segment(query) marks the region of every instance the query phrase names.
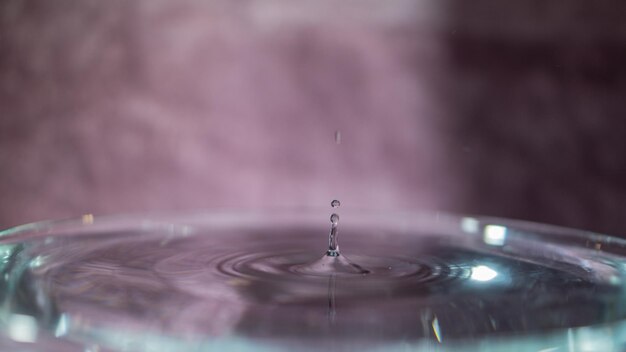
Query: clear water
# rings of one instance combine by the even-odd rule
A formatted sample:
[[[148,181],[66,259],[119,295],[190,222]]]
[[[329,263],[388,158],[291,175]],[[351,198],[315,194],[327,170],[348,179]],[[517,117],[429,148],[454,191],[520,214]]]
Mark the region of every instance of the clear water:
[[[29,350],[143,350],[147,351],[232,349],[237,350],[352,350],[357,349],[414,350],[488,350],[501,341],[520,350],[570,350],[602,332],[599,346],[605,350],[619,350],[618,328],[626,315],[622,240],[564,231],[554,228],[529,229],[474,219],[406,216],[376,217],[347,215],[342,223],[342,252],[351,259],[343,263],[323,254],[327,222],[288,220],[256,215],[251,217],[213,216],[155,221],[139,219],[123,222],[108,220],[85,225],[74,224],[22,230],[6,236],[3,243],[2,319],[1,349],[27,346]]]

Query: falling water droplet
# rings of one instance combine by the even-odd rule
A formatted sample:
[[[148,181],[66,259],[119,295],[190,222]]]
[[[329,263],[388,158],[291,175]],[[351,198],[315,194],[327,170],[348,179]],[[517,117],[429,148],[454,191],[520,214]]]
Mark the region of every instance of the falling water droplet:
[[[335,133],[334,138],[335,136],[335,142],[336,144],[340,144],[341,142],[341,132],[338,130],[336,130]]]
[[[331,206],[334,208],[338,208],[341,204],[339,200],[334,200],[331,202]]]

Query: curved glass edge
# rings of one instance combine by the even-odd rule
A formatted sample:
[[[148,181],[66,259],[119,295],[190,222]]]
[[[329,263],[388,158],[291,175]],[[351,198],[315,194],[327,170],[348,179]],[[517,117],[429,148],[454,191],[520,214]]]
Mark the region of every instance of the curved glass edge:
[[[423,340],[416,342],[408,342],[388,343],[378,346],[365,347],[360,345],[358,350],[378,352],[379,351],[417,351],[430,352],[475,351],[479,352],[502,351],[538,352],[575,351],[601,352],[623,351],[622,347],[626,344],[626,321],[589,327],[580,327],[564,329],[542,334],[533,334],[524,336],[486,337],[468,340],[457,340],[451,343],[445,341],[445,336],[440,337],[440,341],[432,340]],[[207,350],[242,351],[286,351],[291,350],[296,342],[286,345],[279,342],[253,340],[235,336],[227,336],[216,338],[191,341],[183,341],[165,336],[152,333],[147,333],[139,337],[119,331],[104,329],[96,331],[80,329],[69,334],[76,342],[87,340],[94,341],[95,345],[109,349],[123,351],[130,350],[159,352],[164,351],[183,350],[203,351]],[[343,347],[350,349],[350,343]]]
[[[60,233],[70,234],[91,233],[98,231],[133,228],[146,229],[177,225],[194,225],[231,226],[235,224],[243,228],[259,225],[284,224],[326,227],[330,210],[318,208],[306,208],[296,209],[283,209],[253,210],[201,210],[189,212],[143,213],[111,215],[100,215],[86,214],[79,218],[41,221],[21,225],[0,231],[0,243],[19,241],[38,237],[53,236]],[[535,222],[479,215],[464,215],[441,212],[430,212],[407,210],[377,210],[355,209],[341,211],[342,223],[360,226],[378,226],[383,225],[387,228],[400,230],[418,227],[427,230],[447,231],[475,234],[482,231],[486,241],[499,241],[498,237],[506,237],[506,232],[510,230],[528,235],[532,234],[565,240],[592,241],[594,246],[609,246],[623,248],[626,256],[626,239],[606,234]]]

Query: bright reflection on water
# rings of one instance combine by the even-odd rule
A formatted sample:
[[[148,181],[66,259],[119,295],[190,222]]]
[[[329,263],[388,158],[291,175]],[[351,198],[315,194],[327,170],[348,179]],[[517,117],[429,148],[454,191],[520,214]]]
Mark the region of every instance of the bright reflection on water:
[[[478,281],[489,281],[495,278],[498,274],[497,272],[490,268],[486,266],[482,265],[474,267],[471,270],[471,274],[470,278],[473,280]]]

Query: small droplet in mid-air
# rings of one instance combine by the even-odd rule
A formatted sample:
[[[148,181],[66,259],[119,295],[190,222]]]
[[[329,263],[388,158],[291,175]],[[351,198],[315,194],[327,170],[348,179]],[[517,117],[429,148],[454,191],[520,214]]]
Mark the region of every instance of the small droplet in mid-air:
[[[336,144],[340,144],[341,142],[341,132],[338,130],[336,130],[335,133],[334,138],[335,136],[335,142]]]
[[[331,206],[334,208],[338,208],[341,204],[339,200],[334,200],[331,202]]]

